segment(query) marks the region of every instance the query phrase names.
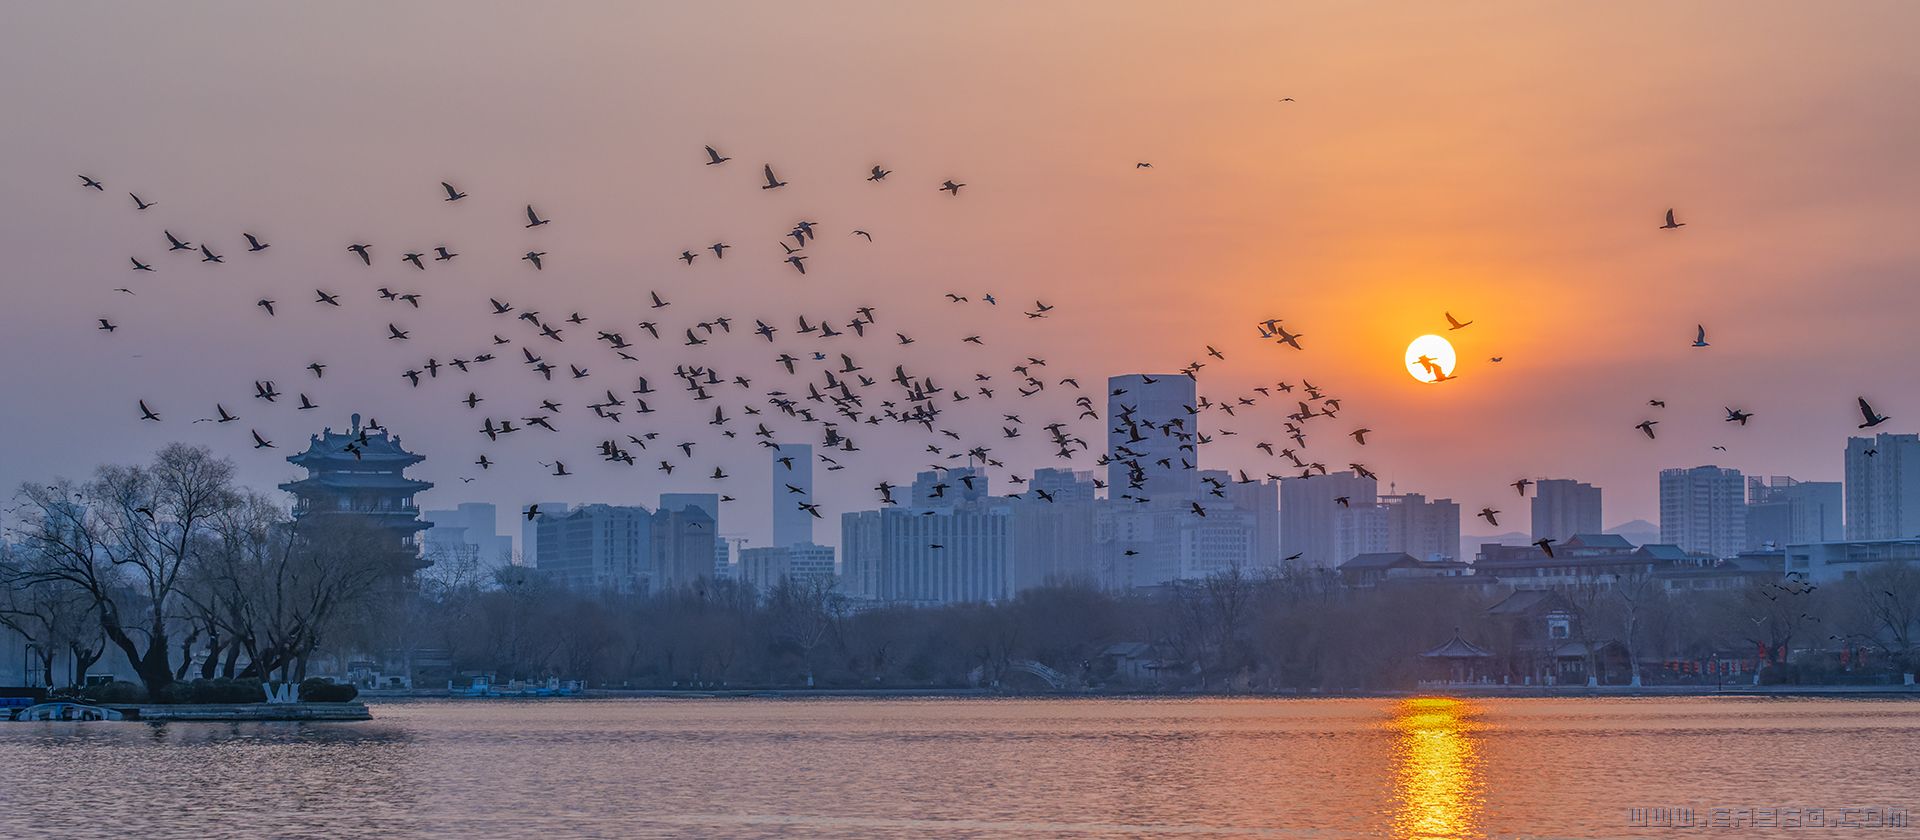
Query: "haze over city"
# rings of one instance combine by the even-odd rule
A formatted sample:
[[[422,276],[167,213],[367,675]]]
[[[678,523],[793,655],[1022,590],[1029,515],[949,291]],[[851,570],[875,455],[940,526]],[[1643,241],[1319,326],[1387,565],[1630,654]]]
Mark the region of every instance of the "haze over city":
[[[1571,476],[1607,488],[1606,524],[1657,517],[1655,470],[1703,463],[1835,481],[1858,395],[1905,424],[1904,361],[1882,344],[1916,294],[1900,279],[1916,245],[1900,229],[1920,194],[1904,158],[1919,124],[1897,27],[1782,6],[1763,15],[1647,5],[1647,15],[1520,7],[1470,14],[1242,5],[1190,20],[1147,6],[858,10],[829,3],[808,16],[743,15],[723,4],[671,10],[585,4],[529,15],[513,6],[336,7],[321,16],[242,6],[205,16],[76,4],[15,9],[0,56],[8,86],[0,236],[13,261],[7,345],[20,360],[1,374],[19,447],[0,466],[7,485],[134,457],[172,439],[235,450],[243,479],[262,486],[292,477],[281,456],[213,424],[136,423],[135,396],[190,421],[248,384],[324,359],[329,378],[306,384],[320,411],[252,411],[246,422],[284,445],[364,412],[426,454],[424,506],[490,500],[509,512],[537,500],[636,502],[709,482],[598,464],[555,479],[537,464],[599,439],[576,419],[564,445],[523,442],[476,483],[458,482],[482,448],[453,387],[413,393],[398,372],[422,353],[377,340],[382,323],[403,320],[448,354],[499,326],[465,310],[488,296],[633,325],[649,290],[672,290],[673,314],[769,318],[877,307],[883,337],[902,330],[922,342],[895,353],[948,383],[1040,355],[1053,373],[1089,379],[1203,363],[1198,392],[1221,397],[1304,377],[1343,399],[1343,418],[1377,431],[1364,449],[1323,431],[1316,461],[1365,461],[1386,483],[1478,507],[1516,477]],[[851,459],[817,491],[833,511],[869,506],[873,485],[911,477],[891,459]],[[1457,380],[1427,386],[1401,374],[1406,342],[1437,331],[1459,346]],[[165,259],[161,227],[244,250],[243,229],[273,245],[217,266]],[[798,217],[822,224],[805,277],[790,271],[771,242]],[[1254,427],[1202,449],[1202,468],[1260,467]],[[761,348],[738,340],[699,349],[716,367],[767,375]],[[497,405],[534,403],[556,389],[496,373],[484,394]],[[387,284],[427,295],[419,314],[394,312],[359,288]],[[764,488],[764,458],[713,448],[714,463]],[[349,285],[351,317],[321,318],[306,290]],[[1023,438],[995,451],[1007,464],[1053,465],[1047,446]],[[398,255],[451,243],[462,261],[419,273]],[[1261,339],[1252,324],[1276,316],[1305,338],[1299,352]],[[721,239],[746,247],[688,267],[673,257]],[[776,163],[790,188],[756,190],[758,164]],[[555,221],[536,233],[516,223],[527,202]],[[371,242],[383,258],[366,271],[343,248]],[[75,171],[108,182],[107,195],[79,194]],[[537,275],[517,258],[533,244],[551,255]],[[707,143],[735,157],[731,168],[702,166]],[[1045,321],[1017,316],[1035,298],[1058,307]],[[439,201],[442,179],[472,194],[457,206]],[[764,540],[763,514],[727,526]],[[1724,406],[1755,412],[1745,428],[1723,423]],[[1712,330],[1711,349],[1688,348],[1696,322]],[[897,173],[882,185],[861,178],[877,162]],[[1658,441],[1640,439],[1634,423],[1659,419]],[[129,254],[161,270],[128,279]],[[273,319],[253,305],[263,295],[282,299]],[[114,336],[92,330],[100,316],[125,324]],[[948,177],[968,183],[953,197],[933,189]],[[1688,226],[1657,231],[1669,206]],[[1448,333],[1443,311],[1474,324]],[[136,214],[125,191],[157,203]]]

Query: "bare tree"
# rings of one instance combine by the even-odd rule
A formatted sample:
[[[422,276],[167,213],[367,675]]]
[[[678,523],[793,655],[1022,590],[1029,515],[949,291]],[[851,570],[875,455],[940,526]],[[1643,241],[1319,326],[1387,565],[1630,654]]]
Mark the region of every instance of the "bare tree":
[[[182,576],[204,548],[210,521],[235,505],[232,462],[214,457],[207,449],[171,443],[148,466],[102,466],[84,487],[63,480],[51,485],[25,485],[19,492],[28,509],[39,516],[39,526],[22,531],[26,547],[46,561],[35,565],[26,578],[33,583],[64,582],[78,588],[91,600],[106,638],[125,655],[152,698],[158,701],[175,679],[170,646]]]
[[[1666,594],[1653,577],[1649,566],[1637,566],[1632,570],[1623,574],[1616,574],[1611,594],[1619,609],[1622,639],[1629,660],[1630,686],[1637,688],[1643,686],[1639,658],[1640,648],[1639,644],[1644,620]]]
[[[1870,629],[1866,635],[1874,644],[1909,671],[1914,668],[1913,659],[1916,632],[1920,632],[1920,567],[1908,562],[1886,563],[1854,577],[1851,582],[1851,591],[1865,621]]]

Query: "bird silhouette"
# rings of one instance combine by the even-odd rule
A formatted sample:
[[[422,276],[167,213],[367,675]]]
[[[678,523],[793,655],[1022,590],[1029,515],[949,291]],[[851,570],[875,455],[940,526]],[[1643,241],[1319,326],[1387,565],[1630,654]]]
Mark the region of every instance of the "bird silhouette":
[[[1857,428],[1864,429],[1871,428],[1879,425],[1891,418],[1877,413],[1864,397],[1857,399],[1858,405],[1863,421]]]
[[[1675,219],[1674,209],[1670,208],[1666,212],[1665,219],[1665,223],[1660,226],[1660,229],[1675,229],[1685,226],[1686,223],[1678,222]]]

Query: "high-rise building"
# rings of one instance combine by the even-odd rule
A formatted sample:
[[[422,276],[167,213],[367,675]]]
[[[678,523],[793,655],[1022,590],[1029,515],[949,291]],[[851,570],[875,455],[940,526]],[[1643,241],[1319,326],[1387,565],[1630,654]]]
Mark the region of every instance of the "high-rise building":
[[[1267,570],[1281,566],[1281,483],[1267,479],[1256,481],[1240,481],[1231,478],[1224,487],[1228,503],[1251,518],[1254,529],[1248,562],[1255,568]],[[1228,474],[1208,470],[1205,475],[1217,479]]]
[[[1388,549],[1390,536],[1389,508],[1376,502],[1336,507],[1334,514],[1334,550],[1332,556],[1336,558],[1336,567],[1360,555],[1385,553]]]
[[[1845,539],[1852,540],[1903,539],[1920,534],[1920,434],[1879,434],[1872,438],[1849,437],[1845,454]]]
[[[1423,494],[1407,493],[1380,497],[1381,506],[1386,510],[1387,529],[1386,552],[1403,552],[1419,560],[1455,559],[1460,541],[1460,506],[1451,499],[1428,500]]]
[[[1376,504],[1377,484],[1374,478],[1361,476],[1349,470],[1310,478],[1294,477],[1280,481],[1281,553],[1283,558],[1300,555],[1293,563],[1309,567],[1332,568],[1360,553],[1383,551],[1385,547],[1369,548],[1361,535],[1372,532],[1372,523],[1363,515],[1356,521],[1350,516],[1343,523],[1340,511],[1371,510]],[[1346,501],[1344,508],[1338,500],[1344,497]]]
[[[473,563],[485,572],[513,564],[513,538],[497,533],[497,509],[491,503],[461,503],[451,510],[424,511],[423,515],[434,524],[422,535],[428,559],[438,562],[437,557],[444,555]]]
[[[727,577],[730,571],[730,543],[718,535],[721,528],[719,493],[662,493],[659,498],[659,511],[670,511],[693,507],[703,510],[713,521],[715,534],[712,578],[719,579]]]
[[[554,517],[564,516],[570,512],[570,507],[567,503],[557,502],[540,502],[530,506],[538,509],[540,515],[530,520],[525,515],[520,516],[520,561],[522,565],[537,567],[539,525],[541,520],[549,516]]]
[[[1748,503],[1746,509],[1746,549],[1757,549],[1770,546],[1775,548],[1843,539],[1843,485],[1839,482],[1805,482],[1782,476],[1765,479],[1756,476],[1748,478]]]
[[[923,509],[891,508],[842,514],[843,566],[848,575],[844,582],[852,594],[884,603],[931,604],[1005,601],[1016,592],[1010,565],[1008,530],[1011,514],[1005,505],[965,505]]]
[[[1098,550],[1095,525],[1095,502],[1091,474],[1055,469],[1042,469],[1035,472],[1022,499],[993,499],[993,503],[1009,510],[1009,562],[1016,591],[1046,585],[1073,582],[1097,582],[1099,575]],[[1039,496],[1044,491],[1052,500]]]
[[[649,592],[653,517],[644,507],[591,504],[563,513],[549,513],[544,506],[535,523],[537,527],[535,566],[557,584],[576,592],[612,591],[625,594]]]
[[[743,548],[740,553],[740,576],[742,580],[753,585],[763,597],[784,580],[803,581],[824,584],[832,584],[836,578],[835,553],[832,547],[803,543],[785,546]]]
[[[702,507],[690,505],[676,510],[661,509],[653,514],[651,532],[651,581],[647,591],[664,592],[693,586],[714,576],[715,544],[718,540],[716,523]]]
[[[1745,548],[1745,483],[1740,471],[1710,466],[1661,470],[1659,478],[1662,542],[1675,545],[1688,552],[1720,558],[1732,557]]]
[[[916,508],[949,507],[964,503],[978,503],[989,496],[989,481],[983,467],[956,467],[941,471],[930,470],[917,473],[911,488],[911,506]]]
[[[1140,502],[1130,499],[1107,500],[1095,508],[1095,534],[1099,582],[1105,588],[1117,591],[1153,586],[1179,579],[1182,573],[1182,536],[1179,524],[1182,518],[1194,518],[1185,501],[1164,498],[1157,501]]]
[[[812,503],[813,481],[813,450],[810,444],[782,444],[772,449],[771,487],[772,547],[812,543],[814,517],[798,505],[802,502]]]
[[[1541,479],[1535,482],[1535,495],[1531,501],[1531,526],[1533,540],[1548,539],[1563,542],[1577,534],[1598,534],[1602,528],[1602,492],[1600,487],[1569,479]]]
[[[1091,472],[1057,468],[1037,468],[1028,481],[1028,492],[1036,494],[1043,491],[1056,502],[1092,501],[1096,494]]]
[[[1198,497],[1197,448],[1193,446],[1193,413],[1196,400],[1196,380],[1184,374],[1134,374],[1110,377],[1107,411],[1108,432],[1108,497],[1116,499],[1124,495],[1192,500]]]

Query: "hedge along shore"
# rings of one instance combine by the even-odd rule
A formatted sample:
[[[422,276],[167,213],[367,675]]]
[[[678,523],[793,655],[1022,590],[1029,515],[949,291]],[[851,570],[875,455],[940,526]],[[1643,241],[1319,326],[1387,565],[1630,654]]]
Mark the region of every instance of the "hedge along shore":
[[[153,722],[228,722],[251,721],[365,721],[373,718],[365,703],[355,702],[305,702],[286,704],[253,703],[237,704],[103,704],[107,707],[122,713],[126,719]]]

